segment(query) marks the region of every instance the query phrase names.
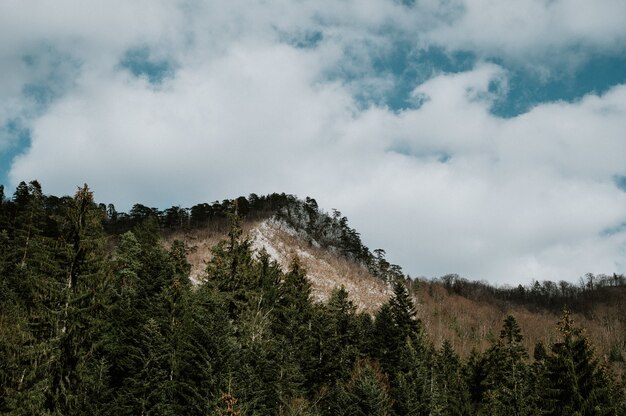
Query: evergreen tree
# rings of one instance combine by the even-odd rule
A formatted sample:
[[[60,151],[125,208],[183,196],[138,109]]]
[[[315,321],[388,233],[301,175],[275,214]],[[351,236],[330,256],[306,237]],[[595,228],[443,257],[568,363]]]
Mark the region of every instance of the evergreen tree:
[[[484,353],[472,352],[464,365],[447,339],[438,350],[427,341],[401,270],[385,261],[382,250],[369,262],[392,283],[393,295],[372,318],[368,313],[358,314],[344,287],[334,290],[327,302],[313,305],[310,282],[296,257],[285,273],[264,249],[255,254],[251,240],[243,235],[238,217],[233,215],[228,239],[214,248],[203,280],[194,287],[189,279],[188,247],[179,240],[168,245],[161,240],[164,224],[174,227],[187,226],[186,211],[176,206],[164,212],[137,204],[130,217],[95,203],[88,186],[80,187],[73,197],[45,196],[38,182],[20,183],[12,199],[7,201],[0,185],[0,413],[10,415],[280,415],[620,415],[626,413],[626,392],[605,364],[600,364],[582,330],[575,327],[567,311],[559,324],[560,340],[547,349],[539,342],[530,365],[520,329],[512,315],[505,318],[500,335]],[[264,198],[239,198],[201,207],[202,223],[224,215],[234,207],[257,215],[268,206],[286,207],[287,217],[306,226],[321,239],[340,238],[338,249],[367,260],[369,252],[343,218],[326,219],[312,198],[301,204],[282,194]],[[591,275],[586,290],[594,293],[608,280]],[[449,290],[473,290],[458,277],[446,283]],[[546,300],[554,297],[555,284],[536,284]],[[108,240],[103,230],[104,222],[115,233],[133,228]]]
[[[251,248],[252,242],[249,238],[243,238],[241,229],[240,218],[236,215],[232,215],[230,228],[227,241],[222,241],[212,248],[213,257],[207,266],[206,277],[206,283],[215,289],[223,298],[232,319],[238,322],[240,314],[250,305],[249,295],[255,288],[257,281],[254,265],[253,253]]]
[[[543,406],[549,415],[579,415],[583,416],[592,415],[615,414],[617,404],[613,401],[610,391],[613,382],[608,374],[600,367],[590,344],[580,328],[574,327],[569,311],[565,310],[558,326],[562,340],[552,345],[552,350],[546,360],[546,369],[547,387],[543,397]]]
[[[402,331],[399,327],[395,325],[393,314],[389,303],[384,303],[376,314],[374,322],[374,328],[371,346],[371,355],[380,362],[382,368],[387,374],[396,372],[399,366],[400,356],[400,351],[406,340]]]
[[[279,288],[280,292],[275,308],[273,318],[273,331],[279,343],[279,349],[285,363],[294,363],[298,370],[294,370],[296,378],[299,372],[302,378],[302,385],[299,389],[304,388],[308,389],[312,387],[316,378],[316,363],[312,353],[315,348],[316,341],[313,333],[314,311],[310,298],[311,294],[311,287],[298,258],[294,258]]]
[[[430,392],[430,415],[465,415],[469,413],[469,395],[465,384],[462,375],[460,359],[453,349],[451,344],[448,340],[444,340],[442,347],[437,353],[434,358],[434,368],[431,375]]]
[[[322,415],[328,415],[349,416],[390,415],[392,411],[391,407],[392,401],[390,396],[387,378],[375,362],[364,359],[357,360],[351,372],[350,379],[346,382],[338,382],[329,392],[319,406]]]
[[[414,304],[403,280],[397,278],[393,285],[393,294],[389,302],[383,305],[376,315],[375,324],[375,331],[372,349],[373,356],[379,360],[384,371],[388,374],[392,375],[396,373],[400,366],[400,352],[405,343],[407,338],[416,339],[421,339],[421,329],[419,320],[416,319],[416,314]]]
[[[470,354],[463,369],[465,383],[468,389],[469,396],[473,411],[470,413],[476,414],[483,403],[488,388],[486,381],[489,375],[489,367],[487,357],[481,354],[473,348]]]
[[[416,310],[411,296],[403,279],[396,279],[393,284],[393,295],[389,302],[395,326],[400,330],[403,337],[414,336],[420,331],[420,322],[416,318]]]
[[[53,372],[50,401],[65,415],[97,412],[101,403],[106,402],[109,394],[105,377],[108,365],[101,349],[103,339],[109,328],[107,306],[110,302],[111,290],[109,275],[106,265],[104,249],[105,239],[102,227],[103,215],[94,202],[92,193],[85,184],[69,202],[64,218],[59,219],[60,224],[62,255],[60,262],[65,274],[64,301],[61,312],[60,332],[57,333],[59,351],[57,356],[56,367]]]
[[[111,372],[112,382],[116,389],[115,399],[110,408],[117,413],[128,414],[183,414],[192,394],[183,371],[187,349],[189,345],[188,335],[194,319],[188,314],[193,300],[188,274],[189,266],[184,258],[184,246],[174,242],[169,253],[162,247],[155,219],[148,218],[133,231],[125,233],[122,237],[116,255],[115,279],[117,297],[112,309],[113,325],[109,353],[113,362]],[[194,405],[206,408],[206,403],[198,405],[196,400]]]
[[[9,383],[5,401],[8,412],[12,414],[60,414],[69,415],[96,412],[107,398],[106,363],[100,345],[107,326],[106,309],[109,294],[103,247],[104,243],[99,212],[95,206],[92,194],[86,186],[78,190],[74,198],[68,199],[64,214],[54,220],[58,223],[58,241],[41,234],[46,217],[41,188],[35,181],[28,186],[20,183],[14,199],[19,228],[15,228],[15,244],[12,249],[14,286],[23,303],[28,330],[22,330],[16,352],[12,354],[14,369],[20,373],[18,383]]]
[[[394,399],[393,408],[396,415],[409,415],[413,416],[422,415],[428,415],[431,409],[431,404],[434,391],[436,387],[434,376],[434,355],[432,349],[421,340],[408,338],[405,342],[404,346],[401,351],[399,359],[400,367],[394,376],[392,395]]]
[[[229,392],[227,384],[229,374],[234,367],[234,361],[236,357],[236,344],[233,336],[234,332],[225,308],[218,298],[203,285],[193,291],[187,292],[190,299],[186,304],[182,324],[184,329],[181,341],[182,347],[180,352],[179,373],[185,383],[184,388],[180,388],[179,394],[183,395],[187,414],[210,414],[216,403],[221,399],[220,392]]]
[[[391,404],[386,377],[375,364],[365,360],[361,360],[356,363],[350,380],[347,385],[347,389],[349,400],[348,408],[351,415],[360,416],[388,416],[391,412]]]
[[[315,367],[313,384],[317,389],[321,385],[332,386],[337,380],[346,380],[349,376],[354,363],[358,355],[358,332],[356,318],[356,307],[348,297],[348,293],[343,286],[334,290],[328,302],[319,309],[314,322],[314,330],[315,346],[312,352],[313,357],[318,357]]]
[[[10,342],[4,346],[3,370],[0,403],[2,411],[8,414],[42,414],[49,411],[46,392],[50,391],[52,367],[58,346],[59,313],[63,300],[63,284],[60,277],[62,272],[56,258],[59,251],[52,239],[42,234],[46,219],[44,197],[37,182],[26,183],[20,182],[12,199],[4,212],[8,227],[1,232],[4,242],[2,273],[3,285],[8,289],[0,294],[2,318],[9,318],[6,329]]]
[[[142,271],[142,249],[141,245],[133,232],[129,231],[121,236],[120,241],[116,249],[113,264],[114,297],[110,310],[111,329],[108,335],[105,346],[111,365],[109,370],[110,384],[115,393],[115,397],[109,408],[110,413],[114,413],[122,415],[131,414],[135,409],[130,402],[129,380],[139,371],[139,355],[142,323],[147,319],[143,312],[146,308],[144,304],[145,300],[140,294],[140,275]]]
[[[351,416],[350,401],[350,396],[346,388],[347,381],[337,381],[334,385],[322,389],[318,394],[319,397],[316,398],[316,408],[321,415],[328,416]]]
[[[487,390],[482,414],[499,415],[534,415],[538,412],[533,406],[536,401],[533,395],[534,391],[530,379],[531,373],[526,361],[528,357],[527,351],[522,344],[523,338],[519,327],[514,317],[510,315],[505,318],[498,342],[486,353],[488,374],[484,382]]]

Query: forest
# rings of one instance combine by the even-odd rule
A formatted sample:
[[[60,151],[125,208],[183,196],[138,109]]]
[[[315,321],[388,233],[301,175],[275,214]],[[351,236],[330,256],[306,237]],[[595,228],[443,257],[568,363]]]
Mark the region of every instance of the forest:
[[[74,196],[45,196],[38,181],[20,183],[10,199],[0,190],[0,414],[13,415],[551,415],[626,415],[626,388],[624,382],[596,352],[592,341],[563,304],[582,312],[598,298],[609,299],[626,286],[624,275],[586,276],[580,284],[536,282],[528,286],[496,288],[451,274],[436,281],[450,293],[476,299],[523,304],[531,308],[559,308],[560,319],[554,324],[558,337],[552,343],[537,342],[530,351],[524,344],[524,335],[514,315],[507,315],[487,348],[460,355],[449,340],[433,343],[417,315],[413,288],[421,282],[404,275],[401,268],[386,261],[383,250],[370,251],[339,211],[324,215],[313,198],[302,200],[286,194],[256,195],[185,208],[173,207],[163,211],[137,204],[127,213],[118,213],[113,205],[97,203],[88,185],[78,188]],[[313,302],[305,268],[297,257],[284,269],[265,250],[256,251],[242,229],[240,219],[275,215],[291,224],[305,236],[364,267],[388,284],[393,295],[373,314],[358,311],[345,288],[337,287],[326,302]],[[223,227],[226,238],[213,247],[201,281],[193,285],[189,277],[188,246],[178,239],[167,247],[162,240],[167,231],[187,227]],[[624,361],[619,349],[613,359]]]

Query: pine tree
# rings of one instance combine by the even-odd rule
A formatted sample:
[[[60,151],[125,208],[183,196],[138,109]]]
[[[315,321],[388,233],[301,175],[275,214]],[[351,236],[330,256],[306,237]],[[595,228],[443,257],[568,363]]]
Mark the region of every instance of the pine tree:
[[[395,326],[400,330],[403,337],[414,336],[420,332],[420,322],[416,318],[416,312],[414,304],[410,294],[403,279],[396,279],[393,284],[393,295],[389,302]]]
[[[431,375],[430,408],[430,415],[464,415],[469,413],[469,395],[465,384],[462,375],[460,359],[453,349],[452,345],[448,340],[444,340],[441,348],[434,357],[434,368]]]
[[[51,414],[73,415],[95,412],[108,397],[105,360],[100,345],[107,326],[106,307],[109,301],[108,296],[107,271],[103,264],[104,254],[101,221],[94,203],[92,194],[86,186],[78,190],[74,198],[67,198],[63,214],[49,220],[57,224],[58,229],[46,237],[42,231],[47,220],[41,188],[35,181],[28,186],[20,184],[15,196],[15,244],[12,249],[13,281],[26,314],[22,318],[28,329],[20,331],[20,340],[16,343],[17,353],[13,354],[15,369],[20,375],[17,383],[10,383],[5,405],[10,413]]]
[[[389,301],[381,307],[376,316],[374,338],[372,346],[372,353],[375,358],[379,360],[383,369],[387,374],[394,375],[398,370],[400,366],[400,352],[408,338],[415,339],[421,339],[422,335],[421,332],[420,321],[416,319],[416,314],[414,304],[403,280],[397,279],[393,285],[393,295]]]
[[[487,389],[483,409],[483,414],[498,415],[535,415],[538,411],[532,406],[535,402],[530,378],[531,374],[530,369],[527,364],[528,353],[522,343],[523,337],[520,329],[514,317],[510,315],[505,318],[499,339],[486,354],[488,373],[485,383]]]
[[[314,358],[317,357],[314,374],[315,378],[312,383],[317,389],[321,385],[331,386],[337,381],[347,379],[358,355],[358,349],[356,313],[356,306],[349,300],[347,291],[343,287],[333,290],[329,300],[319,310],[314,321],[314,330],[315,346],[312,352]]]
[[[359,360],[355,364],[350,380],[347,384],[346,388],[347,392],[346,414],[357,416],[386,416],[391,414],[391,401],[387,379],[375,363],[370,362],[366,360]]]
[[[396,415],[409,415],[413,416],[422,415],[428,415],[431,409],[431,403],[434,391],[436,388],[434,377],[434,355],[432,349],[421,340],[408,338],[405,342],[404,346],[401,351],[399,359],[400,367],[394,375],[394,379],[392,385],[392,396],[394,399],[393,408]]]
[[[562,340],[552,345],[552,350],[546,359],[546,386],[549,386],[544,393],[542,404],[548,415],[578,415],[585,416],[589,415],[614,414],[617,404],[613,401],[610,393],[612,381],[610,376],[600,367],[590,344],[580,328],[574,327],[569,311],[565,310],[558,326]]]
[[[93,194],[85,184],[69,202],[65,215],[60,219],[61,245],[64,254],[60,262],[65,272],[64,303],[61,310],[60,331],[57,335],[59,340],[59,351],[51,386],[52,400],[60,411],[65,414],[82,414],[96,411],[102,402],[94,400],[95,396],[106,403],[108,395],[107,381],[103,376],[107,371],[107,364],[101,348],[103,338],[108,330],[107,306],[110,302],[111,290],[109,274],[104,261],[105,257],[104,249],[105,239],[102,227],[103,215],[94,203]]]
[[[298,258],[294,258],[279,288],[280,293],[273,315],[273,331],[279,343],[279,349],[285,363],[294,363],[297,369],[292,370],[296,380],[298,372],[302,376],[302,386],[298,388],[311,388],[316,376],[315,371],[316,363],[312,353],[315,348],[316,341],[313,333],[314,311],[311,302],[311,286],[306,276],[306,272],[302,267]]]

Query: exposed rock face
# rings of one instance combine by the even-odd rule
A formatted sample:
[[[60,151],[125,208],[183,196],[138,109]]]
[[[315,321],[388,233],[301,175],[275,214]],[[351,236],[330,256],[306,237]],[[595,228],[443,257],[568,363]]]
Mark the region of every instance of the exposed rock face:
[[[264,248],[273,259],[286,269],[293,258],[298,257],[301,263],[305,268],[312,287],[312,292],[315,301],[321,302],[327,300],[333,289],[343,285],[348,291],[352,300],[359,310],[374,312],[387,300],[391,293],[390,289],[387,284],[371,275],[365,267],[345,259],[326,249],[322,248],[314,241],[310,242],[296,231],[280,221],[270,219],[261,222],[251,229],[250,234],[254,241],[253,246],[258,250]]]
[[[274,219],[268,219],[257,222],[244,223],[244,235],[253,241],[253,247],[257,252],[264,248],[272,259],[276,261],[286,270],[293,258],[297,256],[306,271],[312,286],[312,294],[315,301],[321,302],[327,300],[333,289],[343,286],[347,289],[352,300],[359,310],[373,313],[387,300],[391,293],[389,286],[379,279],[371,275],[366,267],[355,263],[340,256],[330,250],[322,248],[312,239],[281,221]],[[206,262],[211,258],[211,248],[227,235],[223,232],[198,229],[184,233],[176,233],[167,237],[166,242],[170,243],[175,239],[182,239],[190,249],[188,259],[192,267],[190,277],[193,282],[199,282],[203,277]]]

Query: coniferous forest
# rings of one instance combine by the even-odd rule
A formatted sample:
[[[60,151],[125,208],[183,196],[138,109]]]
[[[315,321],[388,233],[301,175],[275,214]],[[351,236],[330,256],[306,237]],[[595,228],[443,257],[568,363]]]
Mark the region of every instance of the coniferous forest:
[[[95,203],[92,191],[85,185],[72,197],[48,196],[36,181],[20,184],[11,198],[0,193],[0,413],[10,415],[505,415],[626,415],[626,391],[622,382],[595,352],[592,342],[565,309],[557,325],[558,339],[551,344],[537,343],[531,352],[522,345],[524,336],[514,315],[507,316],[489,348],[461,357],[447,340],[438,345],[430,341],[416,315],[414,300],[400,267],[385,262],[380,251],[372,254],[339,213],[302,224],[316,240],[333,247],[339,254],[363,264],[392,287],[392,296],[374,315],[358,312],[344,288],[336,288],[326,303],[313,303],[306,271],[296,257],[284,271],[266,252],[253,250],[251,241],[241,230],[239,217],[281,212],[286,221],[296,221],[293,197],[282,194],[197,205],[188,210],[175,207],[161,212],[136,204],[129,214],[115,212],[114,206]],[[161,241],[164,229],[176,226],[202,227],[209,221],[228,227],[227,238],[215,246],[200,283],[191,284],[186,244],[176,240],[167,248]],[[444,282],[452,290],[470,291],[470,283],[448,277]],[[318,211],[314,199],[297,204],[299,212]],[[529,294],[513,290],[498,293],[518,300]],[[623,276],[615,276],[613,285],[624,286]]]

